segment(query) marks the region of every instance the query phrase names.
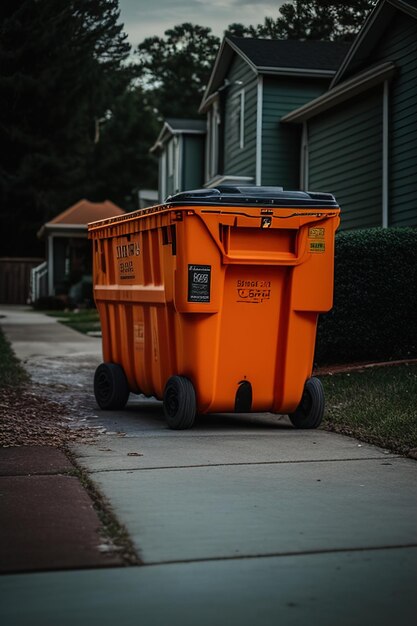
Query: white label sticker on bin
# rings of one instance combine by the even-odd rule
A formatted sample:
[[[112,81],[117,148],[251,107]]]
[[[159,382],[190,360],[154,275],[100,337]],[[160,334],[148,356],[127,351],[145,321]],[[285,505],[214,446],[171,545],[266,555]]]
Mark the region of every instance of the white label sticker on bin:
[[[197,303],[206,303],[210,302],[211,274],[211,265],[192,265],[188,264],[188,302]]]

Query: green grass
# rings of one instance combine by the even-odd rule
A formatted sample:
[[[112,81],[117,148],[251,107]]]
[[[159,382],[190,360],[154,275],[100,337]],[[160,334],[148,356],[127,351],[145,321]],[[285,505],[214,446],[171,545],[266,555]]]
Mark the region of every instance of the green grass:
[[[95,309],[83,309],[76,312],[74,311],[49,311],[44,313],[50,316],[55,317],[62,323],[82,333],[86,334],[93,331],[100,331],[101,329],[98,311]]]
[[[326,429],[354,436],[362,440],[405,454],[411,449],[417,448],[417,364],[410,364],[366,369],[349,373],[321,377],[326,397],[326,409],[323,425]]]
[[[0,328],[0,389],[9,386],[18,386],[29,381],[29,377],[27,373],[21,365],[14,353],[9,343],[6,339],[2,330]]]

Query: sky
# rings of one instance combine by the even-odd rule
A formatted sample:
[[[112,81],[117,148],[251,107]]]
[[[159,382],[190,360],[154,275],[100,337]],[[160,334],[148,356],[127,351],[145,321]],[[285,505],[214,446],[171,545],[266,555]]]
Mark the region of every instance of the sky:
[[[198,25],[210,27],[215,35],[222,37],[224,31],[230,23],[238,22],[247,25],[256,25],[263,22],[266,16],[278,17],[278,8],[286,0],[278,0],[267,2],[259,0],[124,0],[118,0],[121,13],[121,21],[125,26],[125,31],[128,35],[130,44],[135,47],[147,37],[162,36],[165,30],[183,22],[191,22]]]

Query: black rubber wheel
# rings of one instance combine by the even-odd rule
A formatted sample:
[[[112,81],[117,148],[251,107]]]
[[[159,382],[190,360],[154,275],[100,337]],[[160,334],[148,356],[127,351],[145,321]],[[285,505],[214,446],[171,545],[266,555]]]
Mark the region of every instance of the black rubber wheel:
[[[94,381],[94,392],[97,403],[101,409],[105,410],[118,409],[123,409],[127,402],[129,395],[129,388],[125,373],[121,365],[112,363],[103,363],[95,370]]]
[[[289,415],[291,422],[296,428],[303,429],[310,429],[317,428],[320,424],[324,414],[325,402],[323,386],[320,380],[316,377],[312,377],[306,381],[302,398],[295,412]]]
[[[190,380],[181,376],[173,376],[167,382],[164,390],[163,401],[164,414],[169,428],[177,430],[191,428],[194,424],[196,413],[196,397],[194,388]]]

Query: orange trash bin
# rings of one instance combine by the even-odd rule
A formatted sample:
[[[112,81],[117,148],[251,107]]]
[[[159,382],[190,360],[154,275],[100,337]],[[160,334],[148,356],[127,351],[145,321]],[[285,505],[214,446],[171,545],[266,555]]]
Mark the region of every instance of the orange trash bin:
[[[331,194],[283,191],[279,188],[253,187],[219,187],[212,189],[184,192],[170,197],[165,204],[89,224],[88,232],[93,244],[94,297],[101,320],[104,362],[96,369],[94,384],[96,400],[102,409],[123,408],[130,392],[163,399],[165,415],[169,426],[176,429],[192,427],[196,414],[226,412],[270,412],[288,415],[297,428],[314,428],[320,424],[324,409],[324,395],[320,380],[311,377],[318,315],[331,309],[333,296],[334,236],[340,220],[338,203]]]

